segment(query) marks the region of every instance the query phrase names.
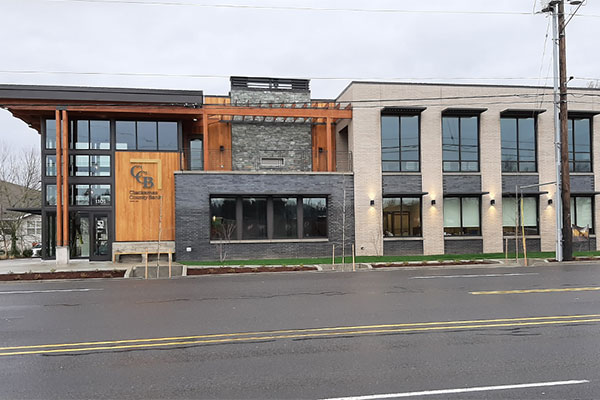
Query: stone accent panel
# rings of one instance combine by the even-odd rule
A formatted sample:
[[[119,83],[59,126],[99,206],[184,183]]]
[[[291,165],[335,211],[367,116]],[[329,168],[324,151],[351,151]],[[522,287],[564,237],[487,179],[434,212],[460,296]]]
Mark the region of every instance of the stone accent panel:
[[[451,193],[474,193],[482,191],[481,179],[481,175],[443,175],[443,184],[444,194]]]
[[[514,194],[517,185],[518,186],[535,185],[539,184],[539,179],[538,175],[524,175],[502,174],[502,192],[507,193]],[[532,193],[540,191],[547,191],[546,188],[533,187],[522,189],[523,193]]]
[[[483,253],[483,239],[448,239],[444,240],[445,254],[479,254]]]
[[[398,194],[404,194],[411,193],[418,194],[422,193],[422,179],[421,175],[383,175],[382,179],[383,181],[383,195],[388,196]]]
[[[383,244],[384,252],[384,256],[397,255],[423,255],[423,239],[418,240],[384,240]]]
[[[578,193],[589,193],[594,192],[594,174],[588,175],[570,175],[570,185],[571,193],[577,194]]]

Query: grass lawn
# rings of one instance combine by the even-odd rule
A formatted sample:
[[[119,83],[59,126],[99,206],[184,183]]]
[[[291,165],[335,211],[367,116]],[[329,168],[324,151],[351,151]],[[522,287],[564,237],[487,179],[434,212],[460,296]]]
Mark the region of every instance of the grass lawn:
[[[488,254],[436,255],[396,256],[359,256],[355,259],[357,263],[394,262],[417,261],[463,260],[484,259],[504,259],[504,253],[486,253]],[[324,264],[331,264],[332,260],[330,256],[322,258],[297,258],[275,259],[224,260],[224,262],[214,261],[180,261],[181,264],[192,266],[196,265],[200,266],[215,265],[301,265]],[[529,252],[527,258],[554,258],[555,252]],[[600,255],[600,251],[593,251],[589,252],[574,252],[574,256],[596,256]],[[342,257],[336,257],[335,262],[342,263]],[[352,262],[352,257],[346,257],[346,263]],[[515,258],[515,254],[509,254],[508,259]],[[520,258],[524,257],[522,253],[518,257]]]

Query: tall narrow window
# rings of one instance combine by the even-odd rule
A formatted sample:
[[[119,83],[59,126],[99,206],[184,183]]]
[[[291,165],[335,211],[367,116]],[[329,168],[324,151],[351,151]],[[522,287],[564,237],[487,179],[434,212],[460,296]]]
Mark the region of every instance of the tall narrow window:
[[[443,116],[442,121],[443,172],[475,172],[479,171],[479,147],[478,116]]]
[[[251,198],[242,198],[242,214],[243,218],[242,235],[242,239],[267,239],[267,198],[261,198],[253,197]]]
[[[48,176],[56,176],[57,169],[56,160],[56,155],[46,155],[45,171],[45,175]]]
[[[592,159],[591,152],[592,148],[591,143],[591,127],[590,118],[569,118],[568,123],[569,168],[571,172],[592,172]]]
[[[419,115],[402,115],[398,116],[384,115],[381,120],[382,160],[382,171],[389,171],[415,172],[420,170],[420,148],[419,119]]]
[[[116,150],[132,150],[136,149],[136,123],[133,121],[115,121],[116,139]]]
[[[421,236],[421,197],[393,197],[393,198],[383,198],[383,232],[385,237],[417,237]]]
[[[303,227],[304,237],[327,237],[327,203],[326,198],[305,198],[302,199],[303,203]]]
[[[210,235],[211,240],[233,240],[237,239],[236,232],[237,232],[236,219],[236,198],[211,198],[210,201],[211,228]]]
[[[54,119],[49,119],[45,121],[45,131],[46,141],[45,145],[46,149],[55,149],[56,147],[56,120]]]
[[[515,235],[515,229],[518,229],[519,236],[521,233],[521,215],[526,236],[527,235],[535,235],[539,234],[538,219],[538,197],[523,197],[523,210],[521,210],[521,199],[515,200],[515,197],[503,197],[502,202],[503,231],[504,235]]]
[[[590,233],[593,233],[593,202],[592,197],[584,196],[572,196],[571,199],[571,223],[579,227],[585,228],[586,226],[590,228]]]
[[[501,120],[501,139],[502,161],[502,172],[536,172],[536,146],[535,119],[531,117],[524,118],[518,117],[503,117]]]
[[[297,199],[293,197],[283,197],[281,198],[273,198],[273,238],[278,239],[289,239],[298,238],[297,217]]]
[[[446,197],[444,200],[443,214],[444,212],[444,234],[448,236],[463,235],[481,235],[480,216],[480,197]]]

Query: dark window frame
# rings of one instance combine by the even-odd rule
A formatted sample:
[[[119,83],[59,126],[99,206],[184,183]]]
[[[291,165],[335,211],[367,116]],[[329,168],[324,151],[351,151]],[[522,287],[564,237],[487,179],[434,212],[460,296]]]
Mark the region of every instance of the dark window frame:
[[[444,205],[447,198],[459,198],[459,215],[460,227],[461,231],[456,234],[450,234],[446,232],[447,227],[443,226],[444,238],[453,237],[482,237],[482,200],[480,195],[453,195],[449,196],[444,196]],[[471,229],[473,228],[463,226],[463,205],[462,198],[474,198],[478,199],[479,203],[478,211],[479,215],[479,221],[478,232],[472,234],[466,233],[466,229]],[[451,227],[448,229],[456,229],[455,227]]]
[[[516,122],[516,141],[517,159],[515,162],[517,167],[515,171],[508,171],[504,169],[504,162],[502,153],[501,155],[501,167],[503,173],[537,173],[538,171],[538,122],[537,114],[532,116],[522,115],[509,115],[511,114],[501,116],[501,123],[503,119],[514,119]],[[521,171],[521,167],[519,140],[520,131],[519,126],[519,120],[524,119],[528,119],[532,117],[534,124],[534,164],[535,166],[533,171]],[[502,129],[501,131],[501,151],[502,149]]]
[[[384,109],[381,114],[380,119],[380,131],[381,151],[383,155],[383,117],[389,118],[392,117],[398,118],[398,130],[397,134],[398,140],[398,154],[397,169],[391,170],[384,170],[383,166],[384,162],[391,163],[397,161],[386,161],[381,157],[382,172],[412,172],[416,173],[421,172],[421,147],[422,149],[421,140],[421,112],[425,109],[412,109],[393,111],[387,111]],[[418,147],[417,151],[418,159],[416,160],[403,160],[402,155],[402,117],[417,117],[417,123]],[[418,166],[416,170],[406,170],[402,168],[403,161],[410,162],[414,162],[416,161]]]
[[[442,117],[441,121],[442,127],[442,173],[481,173],[481,147],[480,143],[481,129],[481,120],[480,111],[476,111],[470,112],[467,110],[463,112],[452,112],[442,113]],[[477,120],[476,124],[477,130],[477,170],[462,170],[462,163],[461,151],[462,141],[462,118],[476,118]],[[448,162],[458,162],[459,168],[458,170],[446,170],[444,165],[445,161],[443,155],[444,141],[443,143],[444,133],[443,129],[444,123],[444,118],[458,118],[459,129],[458,134],[458,160],[451,160]],[[472,160],[468,160],[468,162],[473,162]]]
[[[593,116],[589,115],[582,115],[577,114],[568,116],[567,122],[571,127],[571,132],[569,136],[567,127],[568,142],[570,139],[572,150],[568,150],[568,155],[569,171],[573,173],[593,173],[593,164],[594,160],[593,153]],[[587,120],[589,125],[589,161],[577,161],[575,157],[575,120]],[[576,171],[574,166],[578,163],[589,163],[589,170],[585,171]]]
[[[390,231],[389,229],[387,230],[392,233],[392,236],[385,236],[385,228],[383,232],[384,238],[423,238],[423,200],[421,196],[407,196],[409,195],[397,196],[390,195],[388,196],[384,196],[383,199],[398,199],[400,202],[400,206],[401,208],[400,213],[402,213],[402,199],[418,199],[419,203],[419,215],[420,227],[419,225],[420,232],[418,235],[394,236],[393,233],[393,229]],[[383,206],[382,208],[383,221],[383,225],[385,225],[386,218],[386,214],[393,214],[395,213],[386,212]],[[402,223],[401,221],[400,231],[402,232]]]

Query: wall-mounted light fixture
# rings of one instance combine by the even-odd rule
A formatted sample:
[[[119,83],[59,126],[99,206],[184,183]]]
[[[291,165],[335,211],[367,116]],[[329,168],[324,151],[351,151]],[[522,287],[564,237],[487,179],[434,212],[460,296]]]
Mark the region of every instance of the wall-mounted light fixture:
[[[554,199],[550,198],[548,200],[548,205],[552,205],[553,204],[553,200]]]
[[[370,202],[370,206],[374,206],[375,204],[375,200],[371,199]]]
[[[221,145],[219,149],[221,152],[224,152],[225,149],[223,145]]]
[[[436,205],[436,200],[434,199],[431,200],[431,204],[432,206]]]
[[[495,203],[495,199],[491,199],[490,204],[492,206],[494,206],[496,202]]]

